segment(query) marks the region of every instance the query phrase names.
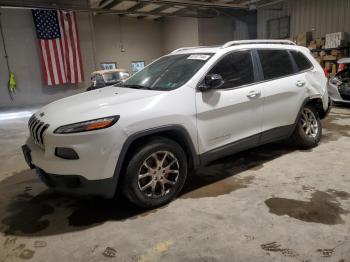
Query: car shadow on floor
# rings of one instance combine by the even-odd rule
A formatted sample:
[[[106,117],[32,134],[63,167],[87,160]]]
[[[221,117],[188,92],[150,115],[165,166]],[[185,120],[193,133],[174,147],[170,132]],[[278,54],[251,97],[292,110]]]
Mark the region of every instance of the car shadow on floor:
[[[0,202],[0,231],[7,235],[19,235],[42,236],[78,231],[110,221],[121,221],[146,216],[161,209],[146,210],[134,206],[120,196],[113,200],[106,200],[98,198],[79,198],[55,193],[47,189],[36,177],[33,170],[25,170],[0,181],[0,191],[2,195]],[[217,161],[195,172],[190,173],[182,192],[180,198],[189,198],[212,197],[231,192],[239,188],[246,187],[240,179],[236,180],[234,176],[248,170],[254,171],[262,168],[265,163],[297,149],[284,144],[271,144],[243,152]],[[224,185],[221,181],[234,180]]]

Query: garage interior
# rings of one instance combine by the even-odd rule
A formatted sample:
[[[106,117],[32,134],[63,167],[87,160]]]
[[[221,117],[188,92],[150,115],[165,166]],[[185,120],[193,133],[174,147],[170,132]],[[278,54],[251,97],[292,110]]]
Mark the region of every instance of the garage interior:
[[[55,193],[40,182],[33,170],[29,169],[22,155],[21,148],[28,136],[28,118],[42,106],[62,98],[84,92],[91,84],[90,73],[102,69],[103,64],[112,64],[133,74],[136,65],[146,66],[156,59],[178,48],[190,46],[215,46],[234,40],[261,39],[289,39],[309,48],[330,78],[339,70],[337,60],[349,57],[350,11],[350,0],[112,0],[48,0],[6,0],[0,2],[0,19],[2,31],[0,46],[0,164],[0,261],[252,261],[325,261],[350,262],[350,181],[348,164],[350,159],[350,107],[345,104],[334,104],[329,116],[323,120],[323,136],[319,146],[310,150],[301,150],[285,142],[271,144],[239,153],[219,160],[190,174],[180,196],[168,205],[148,211],[134,206],[121,197],[114,200],[105,200],[97,198],[80,198]],[[84,81],[49,86],[44,83],[35,27],[33,23],[32,9],[69,10],[76,13]],[[335,33],[341,38],[337,46],[329,46],[326,38]],[[15,86],[11,85],[9,74],[14,73]]]

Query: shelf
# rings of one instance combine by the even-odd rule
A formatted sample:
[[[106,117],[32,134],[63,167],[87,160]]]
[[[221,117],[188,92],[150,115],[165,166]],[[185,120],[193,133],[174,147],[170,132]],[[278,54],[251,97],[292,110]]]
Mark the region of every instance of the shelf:
[[[338,50],[342,50],[349,49],[349,46],[345,47],[332,48],[324,49],[310,49],[311,52],[316,52],[325,51]]]

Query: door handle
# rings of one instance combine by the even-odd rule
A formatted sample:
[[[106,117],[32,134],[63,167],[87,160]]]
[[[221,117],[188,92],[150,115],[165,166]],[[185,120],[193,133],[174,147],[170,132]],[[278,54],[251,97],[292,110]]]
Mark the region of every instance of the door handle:
[[[302,81],[298,81],[296,84],[296,86],[301,87],[305,86],[306,82]]]
[[[249,98],[256,98],[260,96],[261,94],[261,92],[259,91],[253,90],[251,91],[247,94],[248,99]]]

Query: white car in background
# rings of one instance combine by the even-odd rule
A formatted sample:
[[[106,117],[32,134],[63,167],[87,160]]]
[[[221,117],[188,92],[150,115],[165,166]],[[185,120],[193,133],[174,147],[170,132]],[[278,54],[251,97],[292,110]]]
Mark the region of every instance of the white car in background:
[[[116,84],[125,80],[130,76],[129,72],[125,69],[107,69],[109,70],[104,70],[94,71],[91,75],[91,86],[87,88],[87,91],[89,91],[97,89]]]
[[[338,59],[338,64],[344,66],[343,70],[342,70],[336,74],[333,78],[330,78],[328,86],[328,90],[330,98],[333,102],[338,103],[343,103],[350,104],[350,58],[343,58],[339,60]]]
[[[59,191],[113,197],[118,187],[133,204],[145,207],[154,207],[167,203],[179,194],[185,182],[189,170],[205,165],[216,159],[250,148],[291,137],[297,145],[304,147],[316,147],[321,139],[322,129],[320,120],[327,115],[329,108],[326,78],[321,67],[306,48],[298,46],[289,41],[254,40],[250,41],[233,41],[219,47],[196,47],[179,49],[157,60],[118,86],[86,92],[56,101],[42,108],[29,119],[30,136],[22,148],[28,164],[37,170],[39,176],[49,187]]]

